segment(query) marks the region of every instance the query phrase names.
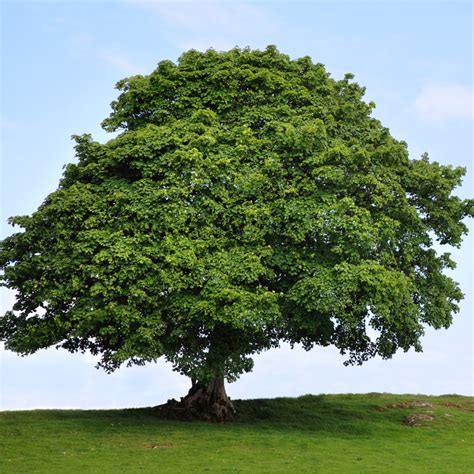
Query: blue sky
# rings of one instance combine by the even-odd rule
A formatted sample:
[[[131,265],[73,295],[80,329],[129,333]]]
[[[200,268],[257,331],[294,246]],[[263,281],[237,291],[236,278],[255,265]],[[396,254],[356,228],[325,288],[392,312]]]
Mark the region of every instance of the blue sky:
[[[367,87],[366,98],[378,104],[374,113],[397,139],[407,140],[412,158],[427,151],[432,159],[445,164],[468,166],[468,174],[459,195],[472,196],[474,177],[473,148],[472,5],[471,1],[383,1],[243,2],[49,1],[1,1],[2,40],[1,87],[1,139],[2,149],[1,206],[1,238],[13,232],[6,224],[7,216],[31,213],[57,185],[64,164],[75,160],[70,135],[90,132],[99,142],[111,138],[100,127],[117,92],[113,85],[124,76],[151,72],[162,59],[176,60],[182,52],[190,48],[226,50],[235,46],[261,48],[271,43],[293,58],[308,55],[316,62],[322,62],[336,79],[348,72],[354,73],[356,81]],[[473,276],[474,236],[472,231],[461,249],[452,252],[459,265],[452,275],[467,295],[451,329],[439,331],[427,330],[423,354],[401,353],[388,362],[375,359],[360,367],[344,368],[342,356],[329,347],[308,352],[284,346],[255,357],[255,370],[227,388],[231,398],[293,396],[308,393],[332,393],[385,391],[397,393],[459,393],[473,395]],[[161,362],[138,368],[123,368],[109,376],[95,369],[93,357],[49,349],[24,359],[4,350],[1,354],[0,409],[63,407],[91,408],[154,405],[185,394],[190,383]],[[2,289],[0,314],[11,307],[15,294]]]

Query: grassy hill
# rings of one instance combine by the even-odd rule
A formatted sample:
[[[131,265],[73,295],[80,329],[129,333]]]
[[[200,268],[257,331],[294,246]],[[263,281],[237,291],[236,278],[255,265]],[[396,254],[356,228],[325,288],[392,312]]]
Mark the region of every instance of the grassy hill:
[[[293,473],[463,473],[471,473],[474,465],[474,398],[455,396],[432,397],[417,395],[368,394],[364,395],[326,395],[258,400],[234,401],[240,415],[235,423],[219,425],[200,422],[184,422],[159,419],[152,408],[121,410],[49,410],[0,413],[0,473],[133,473],[137,472],[170,473]]]

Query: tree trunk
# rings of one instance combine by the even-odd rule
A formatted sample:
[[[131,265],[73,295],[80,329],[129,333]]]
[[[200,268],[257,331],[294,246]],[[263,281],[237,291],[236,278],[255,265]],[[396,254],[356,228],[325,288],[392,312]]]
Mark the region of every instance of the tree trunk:
[[[230,399],[226,394],[223,375],[215,378],[206,384],[192,380],[192,386],[187,395],[178,402],[175,400],[169,400],[167,404],[158,407],[163,414],[169,414],[180,419],[187,420],[191,420],[195,419],[213,422],[225,422],[234,420],[235,410]]]
[[[191,418],[196,418],[214,422],[223,422],[232,420],[235,412],[233,405],[226,393],[224,382],[224,377],[220,376],[212,380],[207,384],[203,384],[199,382],[194,382],[189,392],[181,401],[183,408]]]

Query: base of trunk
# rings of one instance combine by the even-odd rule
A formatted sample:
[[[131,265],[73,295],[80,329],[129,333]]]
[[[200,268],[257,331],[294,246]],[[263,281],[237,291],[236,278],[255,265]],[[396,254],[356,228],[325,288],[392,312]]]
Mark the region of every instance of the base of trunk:
[[[223,377],[218,377],[207,384],[203,384],[199,382],[194,382],[188,394],[179,401],[173,399],[169,400],[166,404],[156,407],[160,414],[166,417],[170,417],[185,420],[202,420],[212,422],[222,422],[233,421],[235,414],[235,410],[230,399],[226,394]]]

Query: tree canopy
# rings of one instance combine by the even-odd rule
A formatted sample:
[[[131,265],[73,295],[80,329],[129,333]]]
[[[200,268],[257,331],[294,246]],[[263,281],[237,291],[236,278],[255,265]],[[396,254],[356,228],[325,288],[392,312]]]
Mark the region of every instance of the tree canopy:
[[[310,347],[335,345],[350,363],[360,363],[376,355],[389,359],[397,350],[421,350],[420,339],[426,326],[448,328],[462,296],[460,288],[443,270],[455,267],[448,254],[435,251],[435,242],[458,246],[467,230],[462,218],[473,215],[473,200],[462,200],[451,193],[461,182],[465,169],[431,162],[426,154],[419,159],[410,159],[406,143],[393,138],[387,128],[371,115],[375,104],[363,102],[364,90],[349,73],[339,81],[308,57],[292,60],[271,45],[263,51],[236,48],[226,52],[188,50],[176,62],[162,61],[150,75],[128,77],[117,84],[120,93],[102,127],[120,134],[102,145],[87,135],[75,136],[77,163],[67,165],[57,190],[50,194],[32,215],[12,217],[10,223],[23,228],[1,242],[0,265],[4,272],[3,285],[18,292],[15,306],[1,318],[0,336],[10,350],[25,354],[54,345],[73,351],[86,351],[101,356],[100,365],[110,372],[124,363],[142,364],[164,356],[180,372],[202,383],[221,375],[231,381],[252,368],[251,355],[286,342]]]

